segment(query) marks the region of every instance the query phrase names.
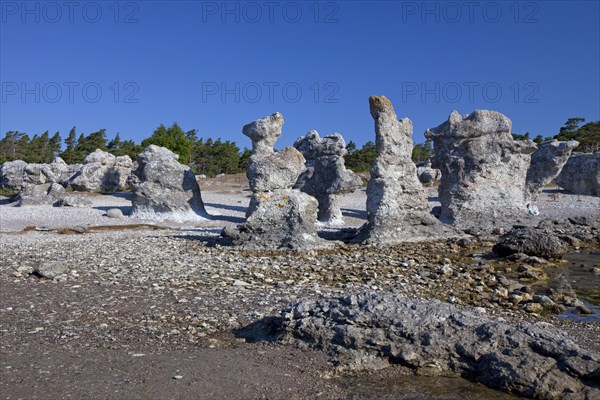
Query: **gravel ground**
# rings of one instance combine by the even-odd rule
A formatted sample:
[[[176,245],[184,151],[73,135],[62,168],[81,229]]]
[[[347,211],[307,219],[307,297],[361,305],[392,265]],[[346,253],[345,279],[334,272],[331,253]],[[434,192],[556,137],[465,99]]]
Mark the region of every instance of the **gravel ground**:
[[[104,195],[73,193],[74,196],[85,196],[93,202],[93,207],[80,208],[40,206],[18,207],[11,207],[5,198],[0,200],[0,219],[0,232],[11,232],[20,231],[29,226],[47,227],[53,229],[81,226],[124,225],[147,224],[177,228],[188,227],[219,228],[241,224],[245,219],[245,213],[250,200],[250,192],[240,189],[231,190],[203,190],[202,195],[207,211],[214,218],[201,222],[179,223],[129,218],[118,219],[106,217],[106,211],[111,208],[120,208],[126,216],[131,212],[131,193],[109,194]],[[575,215],[599,218],[600,212],[600,198],[592,196],[578,196],[549,189],[544,192],[536,203],[541,213],[540,218],[562,219]],[[342,205],[345,227],[360,227],[366,220],[366,191],[362,189],[344,196]],[[431,207],[439,205],[436,188],[428,188]]]
[[[349,377],[333,374],[323,353],[264,343],[251,344],[236,336],[236,330],[262,318],[277,315],[284,306],[299,300],[335,296],[362,290],[391,290],[414,298],[435,298],[467,308],[482,307],[487,313],[511,320],[544,320],[563,327],[581,345],[600,352],[600,324],[558,321],[551,315],[531,314],[493,298],[493,290],[482,283],[505,276],[513,280],[516,266],[503,267],[495,260],[482,257],[489,249],[489,243],[466,248],[453,242],[410,244],[381,249],[364,246],[339,244],[335,250],[303,253],[250,252],[210,245],[224,226],[242,223],[249,196],[241,190],[202,191],[208,212],[219,217],[196,225],[158,223],[155,229],[145,225],[153,221],[108,218],[103,215],[108,208],[121,207],[127,212],[130,203],[126,195],[96,195],[93,209],[0,206],[0,252],[0,398],[56,399],[61,398],[122,399],[175,398],[418,398],[511,398],[507,395],[458,379],[408,377],[402,368]],[[598,217],[599,198],[563,195],[555,201],[544,195],[538,203],[542,212],[559,219],[574,214]],[[365,220],[365,192],[361,191],[344,198],[343,209],[347,226],[360,226]],[[21,231],[28,226],[56,228],[106,226],[80,234],[69,231]]]

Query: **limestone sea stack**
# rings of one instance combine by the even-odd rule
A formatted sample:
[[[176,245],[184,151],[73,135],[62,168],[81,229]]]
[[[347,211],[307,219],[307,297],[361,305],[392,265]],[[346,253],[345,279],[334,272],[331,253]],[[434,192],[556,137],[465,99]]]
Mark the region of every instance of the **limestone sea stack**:
[[[462,116],[454,110],[447,121],[425,133],[427,138],[433,140],[435,155],[433,161],[434,166],[441,169],[442,175],[439,187],[439,196],[441,204],[440,220],[463,229],[474,229],[489,230],[495,227],[509,227],[518,222],[530,218],[526,190],[526,177],[531,161],[532,153],[538,148],[532,140],[514,141],[511,134],[512,121],[502,114],[494,111],[477,110],[470,114]]]
[[[413,141],[412,136],[413,129],[411,121],[407,118],[399,120],[390,101],[384,96],[370,96],[370,112],[375,124],[376,144],[378,155],[370,169],[371,177],[367,187],[367,208],[368,221],[359,231],[358,240],[374,244],[389,244],[401,242],[432,240],[456,236],[457,232],[452,228],[441,223],[431,213],[427,197],[423,187],[418,178],[416,166],[412,160]]]

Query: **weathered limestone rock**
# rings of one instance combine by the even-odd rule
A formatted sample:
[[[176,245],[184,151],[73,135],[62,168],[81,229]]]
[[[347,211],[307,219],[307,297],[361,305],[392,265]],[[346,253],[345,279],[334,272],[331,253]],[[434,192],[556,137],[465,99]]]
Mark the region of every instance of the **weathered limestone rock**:
[[[24,171],[27,165],[26,161],[18,160],[3,163],[0,167],[0,187],[5,188],[9,188],[19,192],[22,189],[24,176]]]
[[[89,155],[84,160],[84,164],[78,172],[74,175],[70,181],[70,185],[77,191],[88,191],[95,192],[99,191],[110,192],[118,191],[127,189],[127,181],[132,172],[133,167],[133,163],[129,156],[122,156],[118,157],[98,149]]]
[[[321,138],[316,131],[311,131],[304,137],[297,139],[294,145],[305,157],[307,169],[298,179],[294,187],[316,198],[319,204],[318,221],[331,225],[342,224],[341,199],[340,195],[351,193],[362,185],[362,180],[359,176],[345,168],[344,156],[347,152],[345,142],[342,136],[337,133]]]
[[[292,147],[286,147],[280,152],[273,152],[269,154],[260,153],[256,155],[253,154],[250,159],[247,174],[251,189],[256,192],[261,192],[289,188],[293,186],[299,176],[305,169],[305,161],[301,153]]]
[[[600,152],[594,153],[573,153],[569,158],[559,175],[555,179],[556,184],[572,193],[583,195],[589,195],[600,196]]]
[[[70,165],[66,163],[63,159],[59,157],[55,157],[52,163],[48,164],[55,178],[54,182],[61,184],[63,187],[67,187],[70,179],[82,168],[82,164],[74,164]]]
[[[250,202],[246,223],[239,226],[239,233],[234,235],[234,243],[242,247],[259,249],[292,249],[297,250],[328,246],[329,245],[317,236],[315,227],[318,204],[314,198],[297,190],[291,189],[300,174],[306,170],[304,157],[296,148],[288,147],[279,152],[274,151],[273,146],[280,135],[284,120],[280,112],[243,126],[243,133],[251,139],[253,144],[253,153],[250,159],[247,174],[253,195]]]
[[[18,195],[16,199],[17,203],[16,206],[45,205],[53,205],[63,197],[66,192],[63,186],[57,183],[49,182],[50,183],[45,183],[34,185],[33,184],[25,186],[23,190]]]
[[[208,218],[201,196],[201,192],[194,174],[188,166],[183,165],[178,162],[178,155],[166,148],[154,145],[150,145],[137,157],[138,168],[134,171],[140,182],[134,190],[132,201],[133,209],[132,216],[137,218],[182,221]]]
[[[453,236],[457,234],[453,229],[440,223],[430,212],[428,201],[422,185],[418,179],[415,165],[411,158],[413,146],[412,135],[412,123],[408,118],[398,119],[391,103],[386,97],[370,96],[370,112],[375,122],[377,157],[371,168],[371,177],[367,189],[367,205],[368,221],[359,232],[358,239],[372,243],[394,243],[408,241],[421,241]]]
[[[542,143],[538,145],[538,149],[532,154],[531,164],[527,172],[526,181],[526,197],[534,202],[545,186],[558,176],[571,155],[572,150],[578,146],[580,142],[574,141],[560,141],[554,140],[554,141]]]
[[[424,162],[417,164],[417,175],[420,182],[425,186],[433,186],[435,182],[441,180],[441,171],[432,167],[432,163],[430,159]]]
[[[57,182],[59,178],[62,171],[58,171],[58,174],[51,168],[49,164],[43,164],[31,163],[26,166],[24,170],[23,182],[23,186],[39,185],[41,184]]]
[[[66,164],[62,158],[56,157],[51,164],[37,164],[33,163],[29,164],[22,160],[18,160],[4,163],[0,168],[0,187],[6,187],[20,192],[23,187],[33,185],[56,182],[66,187],[70,178],[80,169],[80,164],[70,165]]]
[[[476,110],[471,114],[462,116],[454,110],[448,120],[439,126],[426,132],[426,137],[433,140],[435,153],[434,162],[442,171],[439,193],[441,204],[441,220],[454,225],[462,229],[474,227],[487,230],[499,226],[510,226],[521,219],[529,219],[525,190],[526,175],[531,161],[531,155],[536,149],[536,144],[532,141],[514,141],[510,133],[512,122],[505,116],[497,112],[484,110]]]
[[[239,227],[239,232],[236,243],[247,249],[283,249],[304,250],[327,247],[325,242],[317,236],[315,223],[317,216],[318,203],[315,198],[297,190],[287,189],[255,194],[256,202],[254,210],[245,223]]]
[[[247,174],[251,190],[255,193],[274,190],[291,188],[305,168],[303,155],[292,147],[288,147],[279,152],[275,152],[273,147],[280,135],[284,121],[283,117],[279,112],[275,114],[252,122],[243,127],[243,133],[252,140],[253,153],[250,159]]]
[[[533,324],[527,322],[507,323],[504,319],[488,317],[482,314],[464,311],[449,304],[433,300],[418,300],[402,297],[393,293],[368,292],[332,299],[300,302],[283,310],[280,318],[264,324],[262,329],[256,324],[244,334],[249,338],[261,339],[270,336],[285,342],[320,348],[328,352],[331,361],[341,369],[359,370],[378,369],[391,364],[399,364],[412,369],[419,375],[433,376],[463,376],[493,388],[529,397],[552,399],[585,399],[600,398],[600,355],[582,349],[571,340],[568,335],[548,323],[541,322]]]

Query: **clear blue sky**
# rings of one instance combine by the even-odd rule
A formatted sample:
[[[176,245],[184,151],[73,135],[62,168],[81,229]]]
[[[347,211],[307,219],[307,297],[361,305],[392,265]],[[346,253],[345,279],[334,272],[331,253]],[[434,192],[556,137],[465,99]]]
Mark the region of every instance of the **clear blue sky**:
[[[178,122],[185,130],[196,128],[201,136],[234,140],[242,146],[251,144],[241,131],[244,124],[279,110],[287,120],[278,147],[286,146],[313,128],[323,135],[336,132],[360,144],[375,138],[368,106],[369,95],[385,95],[392,100],[398,115],[413,120],[415,141],[424,142],[423,131],[444,121],[453,109],[465,114],[477,109],[499,110],[513,120],[513,132],[554,135],[569,117],[584,117],[588,121],[600,119],[600,9],[598,1],[526,1],[466,2],[378,1],[300,2],[122,1],[37,2],[1,1],[0,78],[2,85],[0,134],[16,129],[32,134],[59,131],[65,136],[73,125],[84,134],[106,127],[109,139],[117,132],[138,142],[162,123]]]

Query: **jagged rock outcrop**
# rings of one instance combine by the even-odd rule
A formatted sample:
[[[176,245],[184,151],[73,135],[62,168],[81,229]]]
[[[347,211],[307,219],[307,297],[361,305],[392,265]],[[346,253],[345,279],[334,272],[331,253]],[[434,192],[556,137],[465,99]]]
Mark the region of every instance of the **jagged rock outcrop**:
[[[538,149],[532,154],[531,163],[526,176],[526,198],[535,201],[545,186],[558,176],[571,155],[573,149],[579,145],[579,142],[573,140],[564,142],[555,140],[550,142],[545,142],[538,145]]]
[[[46,183],[26,185],[16,198],[16,206],[50,205],[53,205],[64,197],[66,192],[63,186],[54,182],[50,182]]]
[[[179,156],[168,149],[154,145],[149,145],[138,155],[137,162],[138,166],[134,172],[139,181],[133,193],[132,204],[132,216],[137,218],[148,219],[183,221],[208,218],[201,196],[200,188],[191,169],[187,166],[178,163]]]
[[[573,153],[569,158],[559,175],[555,179],[556,184],[566,190],[575,194],[600,196],[600,152],[594,153]]]
[[[375,122],[376,144],[378,155],[371,168],[371,178],[367,187],[367,205],[368,221],[360,230],[357,239],[375,244],[430,240],[458,235],[454,229],[441,223],[431,214],[425,191],[417,176],[416,167],[411,158],[413,146],[412,135],[412,123],[408,118],[398,119],[391,103],[386,97],[371,96],[369,100],[371,114]]]
[[[248,210],[246,223],[238,227],[239,231],[232,235],[233,242],[242,247],[254,249],[288,249],[299,250],[320,247],[328,247],[328,244],[316,235],[316,223],[318,203],[313,197],[292,188],[301,173],[306,170],[304,157],[295,147],[288,147],[276,153],[273,146],[281,134],[284,118],[279,112],[243,126],[243,133],[251,139],[253,144],[253,153],[249,161],[247,176],[253,193]]]
[[[294,147],[300,151],[306,160],[307,170],[300,175],[294,187],[316,198],[319,204],[317,217],[318,221],[331,225],[342,224],[341,199],[340,195],[351,193],[361,186],[362,180],[359,176],[345,168],[344,156],[347,152],[345,142],[342,136],[336,132],[321,139],[317,131],[310,131],[307,135],[296,140]]]
[[[600,355],[585,350],[576,345],[569,336],[548,323],[541,322],[533,324],[527,322],[507,323],[504,319],[488,317],[482,314],[462,310],[450,304],[432,300],[419,300],[402,297],[393,293],[367,292],[339,298],[300,302],[283,310],[280,318],[257,323],[241,331],[240,335],[252,340],[277,339],[284,342],[314,347],[328,351],[331,361],[341,369],[358,370],[380,369],[390,364],[399,364],[412,369],[419,375],[434,376],[462,376],[493,388],[533,398],[564,399],[591,399],[600,397]]]
[[[423,185],[428,187],[432,186],[441,179],[441,171],[432,167],[432,163],[431,160],[427,160],[427,161],[417,164],[417,175],[419,180]]]
[[[477,110],[470,114],[462,116],[454,110],[448,120],[439,126],[426,132],[426,137],[434,142],[434,165],[441,169],[442,176],[439,188],[441,207],[440,219],[463,229],[475,227],[479,229],[493,229],[493,227],[509,227],[516,222],[530,219],[525,193],[526,176],[531,160],[531,156],[538,146],[532,141],[514,141],[511,135],[512,122],[505,116],[497,112],[484,110]]]
[[[127,181],[132,172],[133,166],[133,162],[129,156],[121,156],[117,157],[107,152],[98,149],[90,154],[84,159],[84,163],[80,170],[71,178],[69,183],[73,189],[77,191],[100,192],[111,192],[127,190]]]
[[[8,188],[16,191],[20,191],[23,187],[24,171],[27,165],[26,161],[18,160],[3,163],[0,167],[0,187],[4,188]]]

